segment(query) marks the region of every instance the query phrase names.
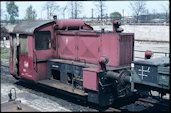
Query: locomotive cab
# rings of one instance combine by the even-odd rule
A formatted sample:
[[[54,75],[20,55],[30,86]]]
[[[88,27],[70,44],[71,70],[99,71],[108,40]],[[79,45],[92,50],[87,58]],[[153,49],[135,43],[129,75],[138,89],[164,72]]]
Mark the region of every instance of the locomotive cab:
[[[29,22],[25,21],[24,23],[18,24],[10,34],[10,60],[9,58],[10,66],[10,73],[15,76],[13,77],[20,78],[20,77],[25,78],[31,80],[36,81],[45,77],[46,63],[45,63],[48,57],[49,58],[53,56],[53,49],[51,46],[53,39],[54,41],[53,23],[55,22],[51,21],[31,21]],[[40,68],[44,69],[40,71]],[[40,63],[41,61],[41,65]]]

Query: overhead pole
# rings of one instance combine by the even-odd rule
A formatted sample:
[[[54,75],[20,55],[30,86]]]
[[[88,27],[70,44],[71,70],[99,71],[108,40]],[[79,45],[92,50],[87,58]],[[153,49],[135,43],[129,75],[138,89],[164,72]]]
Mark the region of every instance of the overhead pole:
[[[75,2],[75,19],[77,19],[77,2]]]
[[[94,19],[93,14],[93,7],[92,10],[92,23],[93,21],[93,17]]]
[[[123,12],[122,16],[123,14],[122,19],[123,17],[123,22],[122,22],[124,25],[124,9],[122,9],[122,14]]]

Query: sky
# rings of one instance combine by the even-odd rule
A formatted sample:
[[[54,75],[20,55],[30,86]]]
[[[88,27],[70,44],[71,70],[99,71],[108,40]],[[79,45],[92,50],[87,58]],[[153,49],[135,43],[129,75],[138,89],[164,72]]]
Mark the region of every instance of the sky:
[[[19,8],[19,17],[16,18],[19,19],[23,19],[25,16],[25,12],[27,8],[32,4],[33,10],[34,8],[37,14],[37,19],[46,19],[47,17],[47,12],[43,8],[47,1],[21,1],[16,1],[15,3]],[[105,15],[107,12],[108,16],[109,14],[116,11],[121,13],[122,15],[124,10],[124,16],[132,16],[132,12],[130,8],[130,1],[105,1]],[[81,2],[83,7],[82,6],[81,12],[79,16],[81,17],[85,16],[87,17],[91,17],[92,13],[92,7],[94,11],[94,16],[97,16],[98,14],[96,10],[96,5],[95,7],[96,2],[94,1],[78,1]],[[155,8],[156,12],[163,12],[162,4],[165,5],[169,5],[169,0],[160,1],[156,1],[152,0],[154,1],[146,1],[146,7],[149,11],[151,14]],[[69,2],[65,1],[54,1],[60,7],[57,12],[56,10],[56,14],[58,17],[58,19],[62,19],[63,18],[62,11],[61,11],[63,6]],[[5,1],[1,1],[1,11],[2,9],[1,15],[1,19],[5,19],[6,17],[7,12],[6,11],[6,3]],[[70,17],[69,12],[68,14],[66,9],[65,18],[66,19]]]

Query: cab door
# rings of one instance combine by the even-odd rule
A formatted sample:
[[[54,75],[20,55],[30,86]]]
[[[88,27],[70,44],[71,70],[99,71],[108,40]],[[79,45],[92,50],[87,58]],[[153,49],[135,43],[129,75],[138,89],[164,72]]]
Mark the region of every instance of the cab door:
[[[20,48],[19,41],[19,34],[10,34],[10,55],[9,59],[10,67],[10,72],[17,80],[19,77],[19,52]]]
[[[29,80],[34,80],[33,73],[33,58],[32,53],[33,55],[32,42],[32,37],[29,36],[24,34],[20,34],[19,37],[20,48],[19,51],[19,74],[22,78],[31,79]]]

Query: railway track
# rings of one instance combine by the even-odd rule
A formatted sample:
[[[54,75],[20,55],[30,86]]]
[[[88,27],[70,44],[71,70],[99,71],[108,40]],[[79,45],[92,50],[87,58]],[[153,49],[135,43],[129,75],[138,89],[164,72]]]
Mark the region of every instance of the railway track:
[[[129,98],[119,99],[121,100],[116,100],[112,106],[108,107],[100,108],[102,107],[93,104],[89,102],[73,98],[72,98],[69,96],[63,96],[63,94],[60,94],[54,90],[49,89],[36,84],[29,81],[22,80],[16,81],[15,80],[11,75],[11,77],[9,76],[6,78],[5,78],[5,74],[3,70],[4,70],[5,67],[7,71],[8,70],[9,66],[1,64],[1,77],[2,79],[10,79],[10,83],[11,82],[20,87],[24,87],[24,88],[28,89],[29,92],[35,91],[36,92],[41,92],[48,95],[53,96],[56,98],[60,98],[64,100],[68,101],[75,104],[90,108],[94,111],[99,111],[114,112],[133,111],[133,112],[140,111],[170,111],[170,104],[169,100],[161,99],[156,97],[155,99],[153,98],[144,97],[134,96]]]
[[[1,64],[2,67],[10,68],[9,67],[8,65]]]

